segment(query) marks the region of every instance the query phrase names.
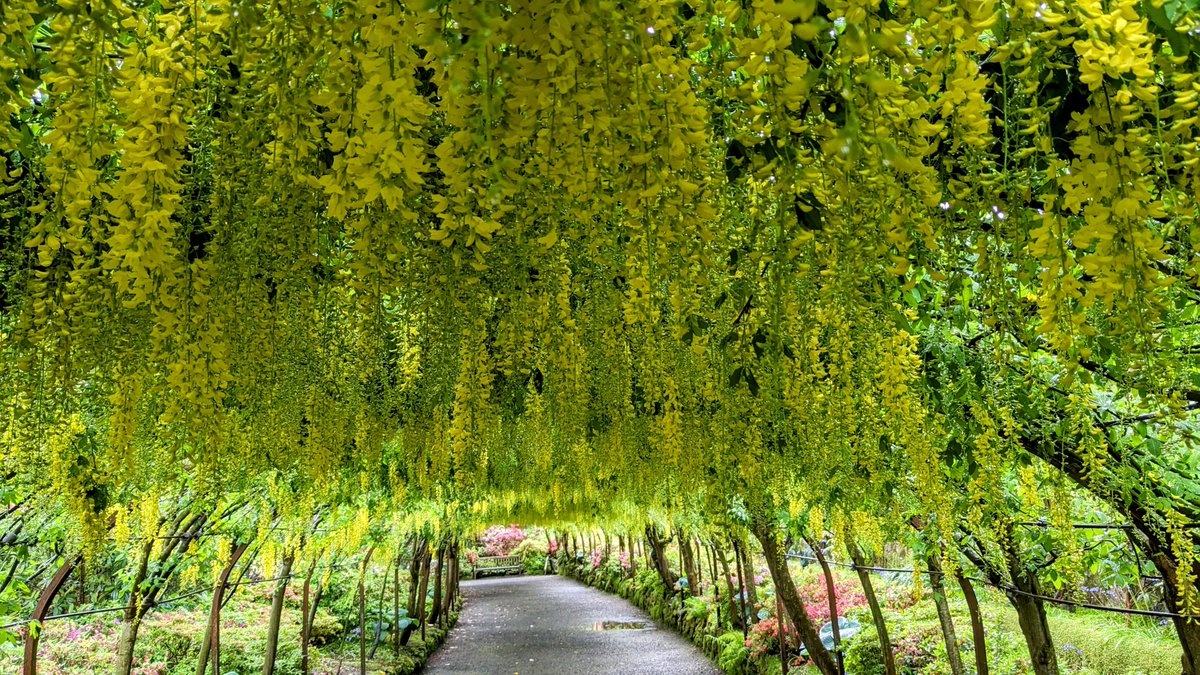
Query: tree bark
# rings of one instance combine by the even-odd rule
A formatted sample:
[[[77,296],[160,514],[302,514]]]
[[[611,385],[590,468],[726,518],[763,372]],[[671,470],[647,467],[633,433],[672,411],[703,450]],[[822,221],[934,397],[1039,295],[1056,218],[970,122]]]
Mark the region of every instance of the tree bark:
[[[399,627],[400,615],[400,570],[402,563],[402,557],[398,551],[393,570],[393,622],[392,626],[393,640],[393,656],[398,660],[400,656],[401,648],[401,632]]]
[[[430,569],[432,563],[429,549],[426,548],[423,559],[421,571],[420,587],[418,591],[418,595],[417,618],[420,623],[420,631],[422,643],[426,640],[427,631],[426,610]]]
[[[144,543],[137,567],[130,588],[130,598],[129,603],[122,615],[122,626],[117,646],[117,658],[114,670],[115,675],[129,675],[132,669],[133,650],[140,621],[140,605],[141,594],[140,589],[146,578],[149,565],[149,561],[153,548],[153,538]]]
[[[445,545],[444,543],[437,548],[435,559],[436,559],[435,568],[432,572],[434,576],[434,593],[432,601],[432,606],[428,620],[430,623],[437,624],[440,622],[443,599],[443,591],[445,572],[444,566],[445,552]]]
[[[944,575],[941,565],[941,546],[936,546],[927,557],[928,571],[933,599],[935,603],[950,667],[953,675],[962,675],[963,667],[955,628],[948,604],[944,581]]]
[[[366,616],[366,601],[365,578],[371,557],[375,547],[371,546],[368,550],[363,562],[358,583],[359,637],[360,675],[367,675],[366,654],[365,640],[366,628],[365,622]]]
[[[249,543],[241,543],[233,547],[230,559],[223,568],[214,589],[208,624],[203,642],[202,642],[197,664],[196,675],[205,675],[210,658],[215,662],[219,662],[219,635],[221,600],[233,568],[248,548]],[[219,674],[219,666],[214,666],[214,672]]]
[[[1040,591],[1036,576],[1024,568],[1010,546],[1004,546],[1006,566],[1013,582],[1011,586],[1005,583],[1003,571],[980,551],[974,551],[970,545],[959,548],[983,574],[992,585],[1005,589],[1006,596],[1018,613],[1019,624],[1029,652],[1033,670],[1036,675],[1057,675],[1059,671],[1043,602],[1038,596]],[[1011,523],[1007,527],[1008,541],[1012,541]]]
[[[166,585],[178,564],[173,558],[178,551],[186,551],[188,544],[198,534],[207,518],[206,514],[190,514],[182,509],[165,538],[168,542],[155,560],[156,564],[153,570],[148,569],[153,550],[154,537],[148,540],[140,557],[138,570],[130,587],[130,601],[124,612],[125,619],[118,642],[117,659],[114,671],[116,675],[131,675],[136,640],[142,620]]]
[[[301,658],[301,675],[309,675],[309,646],[311,639],[312,624],[309,617],[311,593],[311,582],[315,567],[315,561],[305,578],[302,594]]]
[[[758,622],[757,610],[758,604],[757,587],[754,570],[750,559],[747,541],[740,535],[733,539],[733,544],[736,554],[740,557],[745,577],[743,583],[746,590],[748,607],[747,618],[749,624],[753,625]]]
[[[865,569],[866,565],[866,557],[855,541],[851,540],[847,544],[847,548],[868,602],[872,617],[881,647],[886,675],[897,675],[895,660],[893,649],[885,620],[875,593],[869,571]]]
[[[766,523],[757,519],[752,525],[752,531],[761,544],[777,593],[797,629],[800,636],[807,648],[811,659],[823,675],[833,675],[838,672],[836,664],[832,656],[820,641],[817,629],[808,616],[804,604],[797,591],[787,566],[787,560],[776,539],[774,530]]]
[[[789,671],[789,665],[787,657],[788,653],[786,630],[787,621],[779,594],[776,594],[776,608],[777,640],[779,645],[781,670],[782,675],[788,675]]]
[[[687,579],[687,591],[689,595],[699,595],[698,576],[693,553],[691,548],[690,539],[684,531],[680,530],[678,538],[680,553],[685,575]]]
[[[728,561],[724,551],[719,549],[714,541],[712,548],[715,559],[719,561],[727,590],[728,610],[731,625],[735,628],[741,628],[745,634],[746,628],[744,618],[744,612],[739,611],[741,600],[740,596],[735,600],[737,592],[733,583]]]
[[[646,528],[646,534],[650,545],[652,562],[665,588],[663,593],[668,596],[672,593],[678,578],[670,568],[666,555],[666,547],[656,527],[649,524]]]
[[[294,558],[294,552],[288,552],[282,562],[280,577],[274,589],[264,657],[263,675],[273,675],[278,648],[278,640],[286,591]]]
[[[972,629],[973,649],[976,667],[976,675],[989,675],[985,632],[979,605],[972,583],[966,576],[960,573],[958,581],[963,593],[970,613]]]
[[[744,636],[745,637],[749,628],[754,623],[751,619],[750,602],[750,584],[748,584],[746,576],[747,574],[743,560],[736,539],[731,539],[732,547],[735,558],[735,564],[738,581],[738,597]]]
[[[834,654],[839,675],[844,675],[844,668],[843,655],[841,649],[841,642],[835,583],[831,568],[818,543],[807,537],[803,537],[813,551],[822,569],[825,582],[830,613],[831,631],[834,648]],[[786,555],[784,561],[786,565]]]
[[[66,560],[41,594],[31,617],[31,622],[42,622],[48,613],[51,604],[65,583],[71,572],[79,562],[80,558],[72,558]],[[23,675],[36,675],[39,638],[42,626],[37,626],[36,633],[32,624],[24,646]]]

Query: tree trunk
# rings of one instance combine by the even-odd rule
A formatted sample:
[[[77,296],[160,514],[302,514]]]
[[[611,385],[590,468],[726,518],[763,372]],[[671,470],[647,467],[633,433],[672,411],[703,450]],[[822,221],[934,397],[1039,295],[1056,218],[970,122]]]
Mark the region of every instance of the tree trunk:
[[[117,646],[117,660],[114,672],[118,675],[130,675],[132,668],[134,649],[138,632],[140,627],[141,613],[136,611],[131,618],[123,623]]]
[[[429,549],[426,547],[422,563],[420,585],[418,592],[417,618],[420,623],[420,631],[422,643],[426,640],[427,631],[426,610],[430,569],[432,563]]]
[[[428,546],[428,540],[422,537],[418,537],[413,546],[412,558],[409,566],[410,580],[407,607],[407,613],[410,618],[417,619],[417,593],[421,571]]]
[[[137,568],[130,586],[130,596],[129,603],[122,615],[122,627],[117,646],[117,657],[114,669],[114,675],[129,675],[132,669],[133,651],[140,618],[140,611],[139,606],[141,595],[141,587],[146,578],[150,557],[153,550],[153,538],[143,545]]]
[[[822,551],[819,544],[805,536],[805,540],[813,551],[822,569],[825,582],[830,613],[831,631],[838,674],[844,674],[844,665],[841,644],[839,620],[835,584],[831,568]],[[786,555],[783,561],[786,565]]]
[[[202,642],[197,664],[196,675],[204,675],[210,659],[216,664],[219,660],[219,636],[221,601],[232,570],[249,546],[248,542],[235,545],[232,550],[230,559],[223,568],[214,589],[209,618],[204,640]],[[214,666],[214,672],[219,675],[219,666]]]
[[[308,612],[307,624],[309,628],[311,639],[311,629],[315,621],[315,618],[321,602],[325,588],[320,578],[318,578],[317,588],[312,597],[311,605]]]
[[[935,603],[951,671],[953,675],[962,675],[963,667],[955,627],[948,606],[944,581],[944,575],[941,565],[941,547],[937,545],[927,557],[928,571],[933,599]]]
[[[656,527],[649,525],[645,529],[651,552],[651,560],[665,588],[664,594],[668,596],[672,593],[678,578],[670,568],[666,555],[666,547]]]
[[[786,557],[780,548],[772,528],[764,522],[756,520],[753,524],[753,531],[761,545],[778,595],[797,629],[799,635],[808,649],[811,660],[823,675],[833,675],[839,671],[833,657],[820,641],[817,629],[808,616],[804,604],[797,591],[788,569]]]
[[[314,562],[305,578],[302,594],[301,658],[301,675],[309,675],[309,646],[311,639],[312,623],[310,619],[311,581],[316,566]]]
[[[1179,616],[1174,616],[1172,621],[1180,640],[1182,648],[1182,675],[1200,675],[1200,621]],[[1152,551],[1150,557],[1164,581],[1164,599],[1168,611],[1181,615],[1185,609],[1183,605],[1177,565],[1167,554],[1161,551]]]
[[[460,574],[460,564],[459,560],[460,550],[460,544],[456,541],[453,545],[452,565],[451,576],[452,600],[450,607],[451,612],[455,611],[459,600],[460,588],[459,584]]]
[[[371,546],[368,550],[362,564],[360,575],[358,582],[359,638],[360,675],[367,675],[365,638],[366,630],[365,620],[366,618],[366,602],[365,579],[370,560],[374,550],[374,546]]]
[[[1007,590],[1007,596],[1018,612],[1018,619],[1030,653],[1032,666],[1036,675],[1057,675],[1059,671],[1057,660],[1043,602],[1040,597],[1040,587],[1036,574],[1023,566],[1010,542],[1014,541],[1011,524],[1009,524],[1004,549],[1010,575],[1017,590]]]
[[[434,593],[432,601],[432,607],[428,619],[429,623],[437,624],[440,622],[443,600],[445,544],[443,544],[436,549],[436,563],[435,568],[432,572],[434,576]]]
[[[750,602],[750,594],[749,590],[750,586],[747,581],[744,563],[738,546],[736,540],[731,540],[733,550],[735,557],[735,564],[738,581],[738,591],[739,605],[744,634],[748,631],[749,627],[754,623],[751,619]]]
[[[454,611],[457,594],[458,558],[458,542],[449,542],[447,546],[445,561],[446,570],[445,575],[445,596],[443,600],[443,609],[441,617],[443,627],[448,627],[450,616]]]
[[[714,600],[713,604],[716,614],[716,624],[719,629],[721,625],[722,614],[721,616],[722,599],[720,597],[720,591],[721,585],[718,581],[718,575],[714,548],[711,544],[705,547],[709,555],[710,568],[714,593]]]
[[[1003,588],[1009,601],[1017,611],[1019,623],[1029,651],[1032,668],[1036,675],[1057,675],[1059,671],[1042,599],[1038,597],[1040,589],[1035,575],[1029,573],[1020,563],[1014,550],[1008,546],[1003,547],[1007,568],[1013,582],[1011,586],[1005,583],[1003,570],[983,553],[966,545],[959,548],[983,574],[992,585]],[[1007,541],[1012,541],[1011,524],[1007,524]]]
[[[291,573],[292,565],[294,561],[294,552],[288,552],[282,562],[280,578],[276,584],[273,595],[264,658],[263,675],[273,675],[278,648],[278,640],[286,590]]]
[[[855,541],[851,540],[847,544],[847,548],[868,602],[874,625],[876,629],[882,652],[886,675],[897,675],[894,653],[886,623],[874,591],[869,571],[865,569],[866,565],[866,557]]]
[[[418,612],[418,601],[417,594],[419,589],[421,572],[424,565],[425,557],[428,551],[428,540],[423,537],[418,536],[413,545],[412,557],[409,568],[410,580],[406,610],[407,615],[412,621],[408,627],[401,632],[400,641],[401,646],[407,645],[420,619]]]
[[[393,656],[398,660],[400,656],[401,648],[401,638],[399,625],[400,617],[400,570],[402,563],[401,553],[397,553],[393,575],[393,620],[392,629],[394,644]]]
[[[728,560],[724,551],[719,549],[715,541],[712,545],[714,557],[719,561],[727,589],[728,611],[731,625],[735,628],[739,628],[746,632],[744,612],[738,611],[742,600],[734,586]]]
[[[380,580],[380,585],[377,610],[375,624],[373,643],[368,658],[374,659],[377,651],[383,639],[382,618],[383,614],[388,583],[387,573],[385,568]]]
[[[680,530],[678,539],[680,552],[685,575],[687,579],[687,588],[689,595],[699,595],[698,578],[695,562],[689,538],[684,531]]]
[[[41,594],[31,617],[31,622],[42,622],[48,613],[50,605],[65,583],[71,572],[79,562],[79,558],[66,560]],[[37,626],[35,631],[32,625],[24,646],[23,675],[36,675],[39,637],[43,626]]]
[[[749,553],[747,541],[740,535],[732,540],[736,554],[740,557],[744,575],[744,586],[746,591],[748,608],[747,619],[751,625],[758,622],[758,606],[757,585],[755,581],[755,574]]]
[[[960,574],[958,578],[959,585],[962,590],[970,613],[972,628],[973,646],[976,668],[976,675],[989,675],[984,627],[978,601],[971,581],[964,575]]]
[[[1031,664],[1036,675],[1058,675],[1059,671],[1052,640],[1043,603],[1039,598],[1031,597],[1025,594],[1036,592],[1037,584],[1027,578],[1015,584],[1018,590],[1005,593],[1017,611],[1019,623],[1031,656]]]
[[[786,630],[787,621],[783,609],[782,602],[779,595],[776,593],[776,606],[775,613],[777,628],[777,639],[779,643],[781,671],[782,675],[788,675],[789,670],[787,637]]]

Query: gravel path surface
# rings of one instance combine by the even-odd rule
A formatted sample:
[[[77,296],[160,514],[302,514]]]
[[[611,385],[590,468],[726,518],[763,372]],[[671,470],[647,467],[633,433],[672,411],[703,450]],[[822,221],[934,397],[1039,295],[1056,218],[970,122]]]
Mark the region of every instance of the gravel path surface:
[[[654,624],[647,614],[622,598],[596,590],[574,580],[557,576],[517,576],[488,578],[462,582],[465,602],[458,624],[422,672],[437,675],[465,674],[530,675],[634,674],[713,675],[719,673],[703,653],[674,631]]]

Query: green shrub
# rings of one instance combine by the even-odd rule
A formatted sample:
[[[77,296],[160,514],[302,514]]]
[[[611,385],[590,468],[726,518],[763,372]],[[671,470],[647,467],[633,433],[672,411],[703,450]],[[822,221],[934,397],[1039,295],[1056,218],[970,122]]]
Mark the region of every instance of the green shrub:
[[[873,625],[869,625],[856,635],[843,643],[845,658],[845,665],[847,673],[855,673],[859,675],[884,675],[886,671],[883,659],[883,652]]]
[[[749,656],[749,651],[745,646],[742,633],[730,631],[717,638],[721,645],[721,650],[718,659],[718,664],[722,671],[730,675],[736,675],[744,670],[748,662]]]
[[[330,614],[319,611],[313,621],[310,631],[310,644],[314,646],[322,646],[330,643],[338,639],[343,633],[344,627],[340,620]]]
[[[1159,637],[1153,628],[1130,627],[1119,625],[1104,617],[1087,614],[1073,614],[1054,612],[1050,617],[1051,632],[1060,661],[1083,672],[1093,670],[1097,673],[1163,675],[1180,672],[1181,648],[1175,636]]]
[[[695,597],[690,597],[685,600],[686,615],[693,621],[700,622],[707,621],[710,611],[710,605],[701,598]]]

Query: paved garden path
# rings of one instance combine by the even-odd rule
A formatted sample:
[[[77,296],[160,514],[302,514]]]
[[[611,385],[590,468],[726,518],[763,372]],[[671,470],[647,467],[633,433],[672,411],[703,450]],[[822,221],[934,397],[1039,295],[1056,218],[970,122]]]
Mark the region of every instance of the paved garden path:
[[[712,675],[719,672],[698,648],[670,629],[653,624],[647,614],[623,599],[560,576],[512,576],[462,582],[465,604],[458,623],[440,649],[432,656],[424,672],[435,675],[465,674],[532,675],[633,674]]]

